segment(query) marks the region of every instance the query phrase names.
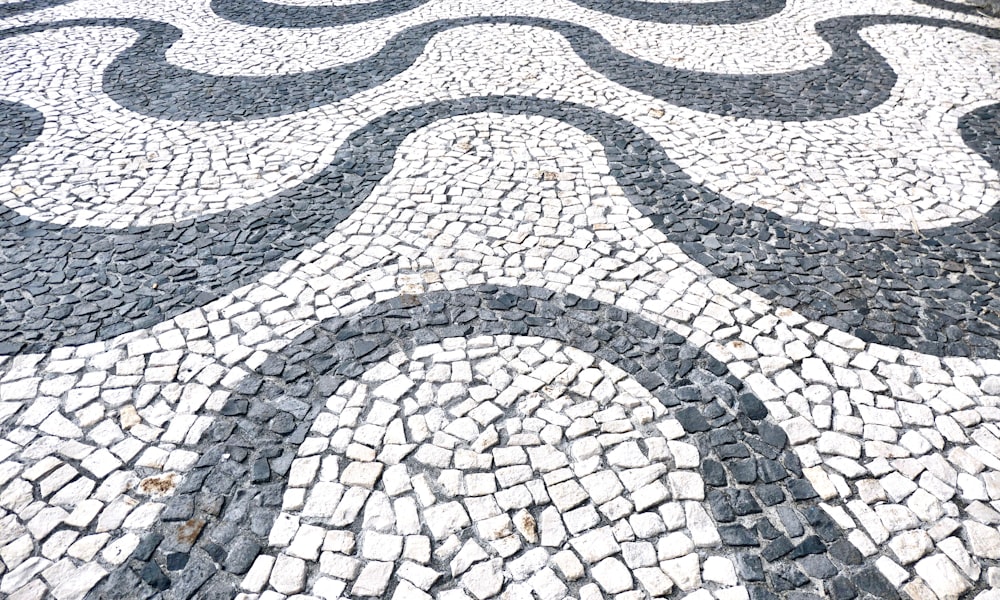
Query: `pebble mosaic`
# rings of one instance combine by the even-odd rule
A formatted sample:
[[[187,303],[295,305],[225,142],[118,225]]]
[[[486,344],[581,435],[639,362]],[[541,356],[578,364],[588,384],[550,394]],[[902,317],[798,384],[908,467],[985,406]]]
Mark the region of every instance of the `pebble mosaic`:
[[[133,599],[645,600],[1000,599],[1000,238],[996,228],[1000,183],[1000,23],[968,5],[940,0],[727,0],[721,1],[261,0],[21,0],[0,2],[0,598]]]

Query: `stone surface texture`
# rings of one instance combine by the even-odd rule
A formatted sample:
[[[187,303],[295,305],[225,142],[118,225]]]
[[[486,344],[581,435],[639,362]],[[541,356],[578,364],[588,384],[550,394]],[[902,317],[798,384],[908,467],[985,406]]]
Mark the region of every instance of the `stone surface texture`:
[[[1000,598],[1000,24],[975,3],[944,0],[557,0],[541,3],[524,0],[0,0],[0,597],[13,600],[132,599],[648,600],[977,599]]]

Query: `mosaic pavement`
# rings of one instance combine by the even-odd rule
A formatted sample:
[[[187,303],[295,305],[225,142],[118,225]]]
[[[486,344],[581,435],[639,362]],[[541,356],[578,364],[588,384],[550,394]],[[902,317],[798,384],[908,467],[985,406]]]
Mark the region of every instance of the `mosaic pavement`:
[[[1000,23],[968,5],[942,0],[548,0],[0,0],[0,597],[12,599],[260,599],[621,600],[1000,599],[1000,51]]]

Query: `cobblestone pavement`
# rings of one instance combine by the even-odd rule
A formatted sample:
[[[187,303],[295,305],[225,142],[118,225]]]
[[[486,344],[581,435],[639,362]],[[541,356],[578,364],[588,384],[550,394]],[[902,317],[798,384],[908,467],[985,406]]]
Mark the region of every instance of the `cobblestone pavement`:
[[[373,0],[0,0],[0,598],[43,598],[521,600],[688,598],[692,600],[1000,599],[1000,22],[947,0]]]

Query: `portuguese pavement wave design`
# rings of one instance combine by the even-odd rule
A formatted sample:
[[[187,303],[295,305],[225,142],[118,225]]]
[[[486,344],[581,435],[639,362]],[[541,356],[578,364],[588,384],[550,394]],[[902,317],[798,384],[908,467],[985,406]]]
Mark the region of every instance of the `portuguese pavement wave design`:
[[[682,1],[608,0],[150,0],[0,0],[0,597],[13,600],[142,598],[540,600],[999,599],[1000,583],[1000,22],[971,5],[943,0],[760,0]]]

